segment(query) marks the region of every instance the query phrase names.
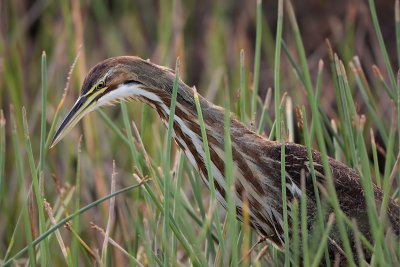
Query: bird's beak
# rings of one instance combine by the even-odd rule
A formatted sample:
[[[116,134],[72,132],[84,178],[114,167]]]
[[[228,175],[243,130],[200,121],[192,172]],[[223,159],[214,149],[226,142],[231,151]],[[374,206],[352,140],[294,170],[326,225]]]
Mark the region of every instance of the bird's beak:
[[[95,105],[95,101],[91,101],[92,98],[90,97],[85,96],[81,96],[76,102],[68,114],[64,119],[61,124],[57,130],[55,135],[51,143],[50,148],[54,146],[82,119],[82,117],[91,111],[93,106]]]

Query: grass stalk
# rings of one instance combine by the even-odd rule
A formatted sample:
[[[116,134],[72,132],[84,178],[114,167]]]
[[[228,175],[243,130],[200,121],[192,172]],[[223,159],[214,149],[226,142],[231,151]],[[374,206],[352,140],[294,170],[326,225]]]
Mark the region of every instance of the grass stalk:
[[[376,11],[375,4],[374,0],[368,0],[372,19],[375,31],[378,41],[379,45],[385,64],[391,85],[391,90],[396,94],[397,94],[396,89],[396,81],[394,73],[392,68],[391,65],[388,53],[384,42],[382,33],[380,28]]]
[[[254,74],[253,83],[253,90],[251,108],[251,117],[254,122],[255,120],[255,116],[257,109],[257,101],[259,85],[260,73],[261,48],[262,38],[262,2],[261,0],[257,0],[256,17],[256,41],[255,50],[254,63],[254,67],[253,76]]]
[[[108,245],[110,241],[110,234],[111,228],[114,222],[115,204],[115,197],[114,197],[110,199],[108,218],[104,239],[102,249],[101,259],[103,266],[106,266],[106,262],[108,262],[107,258],[109,258],[109,257],[108,253],[109,249]],[[116,176],[117,174],[115,168],[115,161],[113,161],[113,169],[111,177],[111,187],[110,192],[111,194],[115,192],[116,182]]]
[[[297,198],[295,198],[292,202],[292,216],[293,214],[292,221],[292,232],[295,233],[300,233],[299,226],[300,225],[299,220],[299,202]],[[293,260],[293,266],[300,266],[300,241],[299,234],[292,234],[292,238]]]
[[[39,174],[44,173],[45,167],[45,156],[47,149],[45,146],[46,142],[46,124],[47,90],[47,60],[45,51],[43,51],[41,61],[41,77],[42,83],[41,116],[41,126],[40,145],[39,168]],[[47,266],[47,261],[51,262],[51,256],[47,240],[43,240],[45,241],[41,244],[41,266]],[[45,228],[44,221],[40,220],[40,230],[42,233]],[[36,195],[37,199],[38,197],[43,198],[44,196],[44,192],[40,192],[40,188]],[[42,205],[37,208],[43,209],[43,203],[37,203]],[[42,216],[42,220],[45,215]]]
[[[73,206],[75,210],[78,210],[80,206],[81,179],[81,150],[82,136],[81,136],[78,143],[77,150],[77,163],[75,177],[75,186],[76,190],[75,193],[75,197],[73,201]],[[73,264],[75,266],[79,265],[79,242],[80,224],[80,220],[79,216],[78,216],[73,219],[71,229],[73,232],[78,234],[72,239],[71,249],[70,260]]]
[[[246,89],[246,78],[245,59],[245,54],[243,49],[241,49],[240,54],[240,78],[241,84],[240,82],[241,87],[240,102],[240,114],[241,122],[246,123],[246,109],[247,103],[246,105],[247,99],[246,94],[247,96]]]
[[[225,173],[226,185],[228,189],[226,194],[227,208],[227,216],[226,221],[227,229],[227,235],[229,238],[229,244],[231,259],[231,266],[238,266],[238,245],[237,247],[238,230],[236,218],[236,202],[235,204],[236,195],[234,169],[232,154],[231,131],[231,123],[230,125],[231,117],[229,96],[229,92],[225,86],[225,96],[226,94],[224,105],[225,109],[224,116],[224,137],[225,165]]]
[[[366,81],[364,83],[365,76],[361,67],[360,63],[358,59],[354,59],[354,61],[350,63],[350,67],[355,77],[355,79],[361,94],[363,98],[374,123],[376,126],[386,145],[387,141],[387,134],[384,127],[383,123],[376,111],[377,109],[375,103],[372,102],[373,99],[368,93],[369,90],[365,87]]]
[[[269,126],[272,126],[271,118],[270,117],[267,113],[268,109],[269,109],[272,96],[272,88],[268,88],[267,94],[265,98],[264,102],[262,106],[262,110],[260,118],[259,125],[257,131],[258,134],[261,134],[264,130],[265,124],[268,119],[271,122]]]
[[[312,154],[312,147],[311,138],[307,130],[307,117],[304,105],[302,108],[302,115],[304,128],[303,129],[303,137],[304,135],[305,144],[307,148],[307,153],[309,161],[310,172],[312,180],[314,193],[316,201],[317,214],[318,218],[318,225],[321,231],[325,228],[324,223],[324,213],[320,197],[320,192],[319,192],[317,180],[314,167],[314,162]],[[327,265],[329,265],[329,254],[327,250],[325,251],[326,261]],[[312,127],[311,131],[316,128]]]
[[[399,0],[395,0],[395,7],[394,11],[395,15],[395,24],[396,38],[397,56],[397,61],[399,66],[400,64],[400,2]]]
[[[308,238],[307,215],[307,198],[306,194],[302,193],[300,199],[300,206],[301,222],[301,226],[302,248],[302,253],[304,266],[310,266],[310,255],[308,243]],[[305,173],[304,170],[301,174],[301,188],[302,192],[306,192],[305,182],[306,176],[305,178]]]
[[[41,79],[42,77],[42,98],[41,119],[41,127],[40,148],[40,159],[39,164],[40,168],[40,172],[44,172],[45,160],[45,151],[46,125],[46,117],[47,95],[47,64],[46,55],[45,51],[43,51],[42,56],[41,66],[42,74]]]
[[[6,153],[6,127],[5,129],[6,122],[3,111],[1,108],[0,113],[0,195],[1,197],[4,193],[4,189],[3,185],[5,180],[5,164],[6,156],[5,151]],[[0,198],[0,205],[1,205],[3,198]]]
[[[11,111],[12,137],[12,141],[14,149],[16,160],[16,168],[18,180],[18,184],[20,189],[20,194],[19,198],[21,199],[24,224],[25,235],[26,241],[29,245],[26,247],[28,251],[29,257],[29,264],[36,267],[36,260],[34,247],[32,245],[32,237],[31,226],[33,222],[31,222],[29,214],[27,201],[26,197],[27,195],[24,174],[22,157],[19,143],[18,139],[16,121],[15,122],[14,111],[11,106]],[[41,259],[42,263],[46,263],[46,259]]]
[[[211,192],[211,198],[210,207],[213,207],[214,203],[217,199],[217,195],[214,182],[214,177],[212,173],[212,165],[210,151],[208,144],[206,128],[203,117],[202,112],[201,104],[197,92],[196,88],[194,86],[194,98],[197,114],[202,136],[204,153],[205,155],[205,162],[210,190]],[[221,246],[221,250],[225,252],[225,243],[223,239],[223,235],[221,225],[219,222],[221,221],[218,213],[215,213],[216,227],[218,240],[218,244]]]
[[[282,130],[280,143],[281,145],[281,151],[280,155],[281,159],[281,169],[280,167],[281,175],[281,189],[282,195],[283,219],[284,238],[285,260],[285,266],[290,266],[290,245],[288,219],[287,195],[286,188],[287,188],[286,175],[286,134],[284,121],[282,119],[281,124],[281,130]],[[279,112],[284,113],[283,108]]]
[[[30,137],[27,118],[26,110],[23,106],[22,110],[23,122],[25,137],[25,145],[27,153],[31,174],[32,180],[33,190],[36,200],[37,207],[39,216],[39,234],[45,232],[46,228],[46,222],[44,210],[45,208],[43,199],[43,195],[40,188],[39,183],[39,176],[35,164],[33,152]],[[41,245],[41,251],[46,251],[47,248],[44,242]],[[42,254],[43,257],[46,256]],[[47,245],[48,243],[46,239]]]
[[[170,262],[169,261],[170,245],[173,244],[169,244],[171,239],[169,223],[170,203],[170,192],[171,182],[170,169],[171,159],[172,135],[174,126],[176,101],[178,88],[179,74],[179,69],[180,63],[179,58],[176,61],[175,72],[175,76],[172,93],[170,109],[169,110],[169,115],[168,128],[167,139],[166,158],[164,166],[164,206],[163,206],[165,217],[164,215],[163,234],[163,238],[165,245],[164,250],[165,248],[164,261],[164,266],[169,266]]]
[[[283,0],[278,0],[278,13],[277,28],[276,35],[275,52],[274,75],[274,87],[275,91],[274,95],[275,111],[275,116],[276,126],[275,130],[276,134],[276,140],[281,140],[281,124],[280,126],[281,119],[280,108],[278,103],[282,102],[280,100],[281,95],[280,90],[280,79],[281,81],[280,72],[280,61],[282,42],[282,35],[283,13]]]

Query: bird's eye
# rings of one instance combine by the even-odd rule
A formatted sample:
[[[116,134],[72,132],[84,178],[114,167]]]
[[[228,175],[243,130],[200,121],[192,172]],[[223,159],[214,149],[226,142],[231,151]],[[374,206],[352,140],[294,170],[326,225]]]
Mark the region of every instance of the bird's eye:
[[[105,87],[105,82],[106,81],[102,80],[98,83],[97,88],[98,89],[100,89]]]

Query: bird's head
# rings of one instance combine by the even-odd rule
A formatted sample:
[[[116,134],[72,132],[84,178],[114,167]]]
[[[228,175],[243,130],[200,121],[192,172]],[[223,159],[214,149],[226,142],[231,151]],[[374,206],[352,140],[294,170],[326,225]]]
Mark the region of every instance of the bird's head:
[[[60,141],[85,115],[101,106],[112,104],[124,99],[133,98],[152,99],[155,101],[162,101],[159,94],[168,94],[170,90],[170,86],[173,82],[174,76],[173,72],[163,67],[156,65],[137,57],[122,56],[106,59],[92,68],[87,75],[83,83],[79,97],[59,127],[52,141],[51,148]]]

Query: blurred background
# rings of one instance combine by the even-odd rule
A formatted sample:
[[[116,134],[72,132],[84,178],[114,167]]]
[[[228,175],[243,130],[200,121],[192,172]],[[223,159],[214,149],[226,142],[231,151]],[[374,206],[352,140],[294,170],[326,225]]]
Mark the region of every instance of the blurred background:
[[[248,91],[252,91],[252,84],[256,27],[256,1],[241,1],[185,0],[165,1],[149,0],[105,1],[73,0],[68,1],[36,0],[1,0],[0,5],[0,106],[6,120],[6,141],[11,137],[10,108],[12,103],[15,114],[18,140],[23,144],[24,136],[22,117],[22,106],[26,109],[34,156],[39,154],[41,103],[41,57],[44,50],[47,56],[47,129],[49,129],[67,83],[67,78],[73,62],[77,59],[70,81],[65,103],[61,110],[61,116],[65,115],[77,97],[84,77],[91,67],[105,58],[122,55],[135,55],[169,67],[174,68],[177,56],[181,60],[180,75],[188,85],[195,85],[200,93],[215,104],[223,105],[224,79],[229,87],[232,107],[236,105],[240,89],[240,50],[244,50]],[[347,66],[354,55],[358,55],[370,82],[374,75],[371,66],[377,64],[386,80],[385,67],[373,27],[367,0],[336,1],[304,0],[293,2],[314,83],[316,79],[319,59],[323,59],[326,65],[323,80],[321,105],[330,119],[338,117],[334,89],[329,69],[328,51],[325,40],[329,39],[333,49]],[[108,194],[112,160],[116,160],[120,187],[136,182],[130,174],[134,170],[128,148],[117,139],[98,114],[93,113],[58,145],[47,153],[44,177],[44,196],[54,203],[63,190],[68,191],[75,182],[75,173],[79,160],[82,172],[81,201],[86,203]],[[4,177],[0,193],[0,251],[7,251],[11,233],[19,214],[18,196],[21,192],[17,183],[14,152],[11,144],[7,141]],[[277,14],[277,1],[263,1],[261,64],[259,95],[263,102],[268,88],[273,88],[275,37]],[[129,105],[130,117],[137,123],[144,145],[155,162],[161,162],[160,151],[164,130],[155,113],[140,104]],[[397,66],[394,9],[394,1],[388,0],[375,2],[382,32],[393,66]],[[306,93],[287,58],[282,55],[281,71],[283,91],[293,98],[294,107],[304,105],[308,108]],[[378,111],[385,124],[390,124],[392,109],[389,98],[379,90],[372,90],[378,102]],[[296,56],[294,37],[285,11],[283,26],[283,38],[288,49]],[[141,201],[129,206],[134,218],[137,213],[139,223],[150,213]],[[107,217],[105,205],[99,212],[89,212],[82,220],[102,220]],[[122,128],[121,112],[118,107],[103,109]],[[359,92],[353,92],[361,114],[365,108]],[[83,138],[81,159],[77,157],[77,144],[81,133]],[[32,180],[26,167],[26,185]],[[115,233],[116,239],[123,237],[123,231]],[[190,183],[186,182],[183,186],[189,193]],[[22,155],[26,156],[26,148],[22,148]],[[83,223],[84,227],[89,228],[89,223]],[[24,241],[17,241],[17,248]],[[210,193],[205,190],[204,199]]]
[[[219,1],[205,0],[200,2],[188,0],[164,1],[145,0],[127,1],[81,1],[73,0],[64,2],[52,1],[7,0],[0,3],[1,21],[1,62],[0,101],[4,110],[13,99],[17,105],[23,104],[30,110],[27,101],[38,98],[37,90],[40,84],[39,61],[42,51],[46,51],[48,59],[48,77],[49,97],[61,96],[69,69],[78,51],[81,51],[71,84],[71,95],[75,96],[88,69],[103,59],[119,55],[136,55],[173,68],[177,56],[181,61],[181,70],[183,78],[189,85],[196,85],[199,91],[205,94],[212,86],[218,87],[224,74],[231,80],[238,80],[239,52],[244,49],[248,69],[251,77],[254,54],[256,1]],[[346,63],[355,55],[361,56],[363,65],[368,66],[375,64],[383,67],[383,60],[380,54],[373,28],[367,0],[333,1],[304,0],[293,2],[308,57],[311,70],[316,70],[319,59],[328,59],[325,38],[329,39],[334,49]],[[263,1],[263,43],[261,61],[261,94],[273,85],[274,42],[277,14],[277,1]],[[395,51],[396,45],[394,30],[394,1],[375,1],[381,28],[392,62],[396,61]],[[289,30],[290,26],[285,15],[284,39],[289,49],[294,49],[293,35]],[[292,87],[289,80],[283,87],[287,91],[291,91]],[[290,67],[283,65],[282,71],[292,71]],[[372,71],[369,66],[366,71]],[[322,91],[327,92],[329,87]]]

